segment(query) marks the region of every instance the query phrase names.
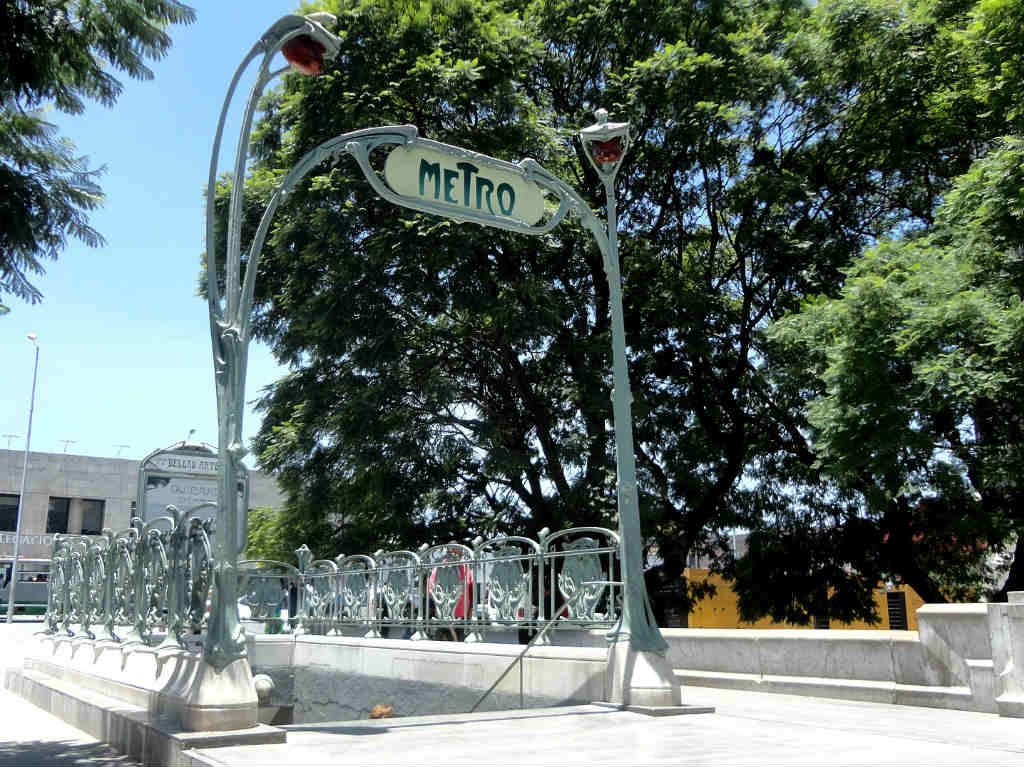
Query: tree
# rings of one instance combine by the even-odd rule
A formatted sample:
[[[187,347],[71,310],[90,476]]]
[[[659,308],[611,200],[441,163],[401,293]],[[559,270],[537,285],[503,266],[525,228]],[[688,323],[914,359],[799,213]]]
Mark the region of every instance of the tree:
[[[243,559],[260,559],[273,560],[291,563],[295,558],[294,550],[301,544],[291,545],[292,541],[290,534],[287,513],[267,507],[249,509],[247,520],[248,535]]]
[[[1024,195],[1024,141],[1010,138],[961,178],[937,212],[935,225],[922,235],[880,244],[854,263],[840,297],[809,302],[800,313],[777,324],[771,333],[810,369],[818,394],[806,406],[821,471],[857,499],[854,520],[874,533],[862,537],[862,549],[846,554],[860,574],[905,580],[930,602],[983,597],[993,578],[990,555],[1016,538],[1017,553],[1007,588],[1018,588],[1022,580],[1024,443],[1024,424],[1018,411],[1024,377],[1021,352],[1024,341],[1022,199]]]
[[[799,598],[787,602],[784,587],[770,601],[755,582],[801,579],[821,566],[806,560],[807,551],[832,551],[825,559],[837,577],[830,583],[832,610],[858,602],[868,611],[876,578],[890,576],[907,580],[929,601],[985,596],[992,582],[990,551],[1011,545],[1019,520],[1012,510],[1020,474],[1014,458],[1019,440],[1012,411],[1012,380],[1017,374],[1008,339],[996,340],[998,323],[1012,327],[1013,281],[1001,285],[999,275],[1016,260],[1009,212],[1020,195],[1019,175],[1011,171],[1019,138],[1000,141],[1002,133],[1021,135],[1021,79],[1012,77],[1019,56],[1024,5],[1016,0],[997,2],[914,5],[910,20],[920,29],[911,61],[946,68],[922,102],[917,123],[921,135],[958,130],[970,135],[970,153],[982,157],[993,147],[1001,147],[992,157],[977,162],[938,211],[921,217],[920,225],[895,228],[897,236],[855,263],[840,301],[809,301],[799,316],[772,329],[773,385],[811,403],[789,414],[811,448],[798,463],[780,458],[770,487],[787,499],[778,511],[752,520],[751,556],[738,567],[741,612],[752,618],[762,614],[807,616],[811,606]],[[1004,233],[1001,241],[984,245],[983,252],[951,248],[950,242],[979,244],[985,226]],[[1023,552],[1019,534],[1007,589],[1020,582]],[[866,45],[869,56],[880,48]]]
[[[56,127],[45,118],[49,106],[70,114],[82,113],[88,99],[111,107],[123,88],[111,70],[120,71],[135,79],[151,79],[152,73],[145,62],[163,56],[172,43],[164,28],[172,23],[189,23],[194,20],[194,10],[174,0],[88,2],[84,0],[48,0],[44,3],[15,0],[0,4],[0,240],[0,300],[6,293],[34,304],[43,298],[30,279],[44,272],[43,261],[55,259],[72,238],[94,247],[103,242],[101,235],[88,224],[88,212],[95,209],[104,199],[96,180],[102,171],[91,168],[68,139],[58,136]]]
[[[598,105],[632,121],[637,138],[619,178],[622,258],[643,520],[673,581],[692,552],[710,553],[729,569],[723,535],[732,527],[799,515],[808,502],[827,516],[850,502],[818,468],[802,411],[807,392],[761,331],[809,295],[836,291],[845,268],[863,247],[894,231],[927,225],[939,197],[997,135],[990,107],[956,66],[969,4],[851,0],[818,3],[535,0],[520,3],[344,1],[324,4],[339,16],[340,66],[316,80],[289,79],[268,101],[255,145],[258,161],[248,183],[251,228],[274,184],[305,151],[342,131],[388,123],[415,123],[426,136],[505,158],[534,157],[581,190],[594,209],[603,206],[603,195],[570,136]],[[532,240],[409,213],[376,200],[351,165],[326,167],[295,193],[274,224],[258,286],[258,333],[293,370],[264,396],[265,423],[256,444],[262,466],[278,473],[296,512],[321,521],[333,514],[335,537],[319,537],[320,553],[393,544],[591,523],[614,524],[614,466],[609,418],[609,341],[604,278],[597,253],[586,234],[570,226]],[[863,585],[848,589],[840,566],[821,571],[822,587],[796,597],[795,619],[824,592],[845,618],[871,614]]]

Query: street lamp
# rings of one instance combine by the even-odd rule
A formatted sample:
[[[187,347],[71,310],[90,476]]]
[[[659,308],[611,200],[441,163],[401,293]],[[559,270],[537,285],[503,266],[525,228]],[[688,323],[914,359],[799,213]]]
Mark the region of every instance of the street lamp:
[[[341,41],[325,27],[337,21],[332,14],[316,13],[305,16],[287,15],[270,26],[239,65],[229,85],[216,130],[209,169],[206,207],[207,293],[217,399],[219,475],[216,530],[213,549],[213,587],[208,628],[203,647],[203,663],[191,696],[197,707],[184,713],[187,729],[228,729],[255,725],[256,707],[251,671],[246,658],[244,630],[239,623],[237,601],[237,557],[240,546],[237,523],[237,480],[245,451],[241,440],[248,344],[251,336],[251,312],[259,253],[248,259],[243,279],[241,272],[242,253],[241,240],[245,170],[252,125],[259,99],[268,83],[289,68],[270,71],[270,63],[279,51],[293,70],[306,75],[320,74],[326,62],[337,56]],[[234,164],[228,214],[226,252],[217,254],[215,195],[220,148],[228,110],[243,72],[257,57],[261,59],[242,120]],[[218,274],[218,264],[225,264],[223,294]]]
[[[617,242],[617,212],[614,180],[630,144],[630,124],[609,122],[607,110],[599,109],[595,112],[596,124],[578,131],[585,155],[603,183],[606,201],[604,264],[608,284],[613,353],[613,421],[615,441],[623,603],[619,622],[610,637],[612,643],[609,659],[610,698],[620,702],[653,706],[679,705],[681,692],[665,654],[667,646],[655,620],[644,581],[642,538],[640,524],[631,410],[632,396],[630,388],[625,339],[622,285]]]
[[[38,336],[34,333],[28,333],[27,338],[35,347],[34,363],[28,423],[17,513],[14,550],[7,609],[7,622],[12,623],[14,619],[15,594],[18,577],[18,570],[21,534],[25,492],[29,458],[30,444],[39,357],[39,346],[37,342]]]

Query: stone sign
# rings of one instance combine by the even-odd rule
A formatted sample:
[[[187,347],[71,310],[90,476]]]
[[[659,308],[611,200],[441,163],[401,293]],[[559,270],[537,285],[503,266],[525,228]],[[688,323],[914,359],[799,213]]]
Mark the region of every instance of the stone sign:
[[[204,445],[190,444],[182,442],[150,454],[140,464],[137,508],[141,511],[140,516],[147,522],[158,517],[167,516],[166,506],[172,505],[182,512],[192,511],[195,517],[215,520],[220,462],[214,451]],[[247,535],[248,479],[243,466],[238,485],[238,537],[240,550],[245,548]]]

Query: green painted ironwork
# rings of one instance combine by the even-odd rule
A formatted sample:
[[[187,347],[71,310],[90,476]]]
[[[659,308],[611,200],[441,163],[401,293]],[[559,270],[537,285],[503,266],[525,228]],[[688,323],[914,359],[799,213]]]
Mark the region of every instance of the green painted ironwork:
[[[317,560],[306,545],[296,551],[296,565],[264,559],[238,563],[240,603],[247,625],[263,623],[266,631],[322,634],[339,633],[412,639],[439,638],[484,641],[490,632],[536,632],[557,615],[552,631],[609,629],[618,623],[622,607],[620,540],[615,530],[583,526],[555,532],[541,531],[536,540],[519,536],[478,539],[469,547],[454,542],[438,546]],[[211,588],[211,523],[196,516],[199,507],[182,512],[169,505],[166,515],[145,523],[136,518],[130,528],[100,536],[56,535],[53,544],[46,620],[48,633],[127,645],[137,644],[192,652],[207,626],[205,615]],[[546,642],[546,633],[533,641]]]
[[[210,524],[193,516],[199,507],[182,512],[169,505],[168,515],[145,523],[137,517],[130,528],[117,532],[105,530],[98,536],[56,534],[52,546],[46,617],[47,634],[59,633],[106,642],[151,644],[155,641],[163,647],[187,649],[185,636],[203,631],[210,577]]]
[[[231,80],[216,129],[208,176],[206,222],[207,264],[207,292],[218,414],[218,453],[221,464],[218,486],[218,522],[213,554],[213,590],[209,625],[204,644],[204,658],[217,670],[246,655],[244,633],[238,621],[237,524],[237,478],[242,470],[241,461],[245,452],[242,443],[242,425],[248,346],[251,333],[251,310],[259,249],[253,247],[243,280],[241,274],[241,240],[243,189],[250,134],[259,98],[268,83],[285,70],[270,71],[271,60],[287,42],[305,35],[324,46],[326,59],[336,55],[339,41],[319,23],[320,16],[288,15],[274,23],[246,55]],[[251,89],[244,113],[236,153],[229,206],[226,254],[212,252],[217,242],[213,201],[216,185],[219,155],[228,110],[243,73],[255,59],[260,59],[256,79]],[[218,265],[222,261],[226,269],[223,297],[219,286]]]
[[[248,346],[251,335],[251,308],[261,252],[274,214],[291,189],[322,162],[352,156],[376,194],[397,205],[463,222],[470,222],[529,235],[547,234],[572,212],[592,234],[601,253],[609,289],[613,347],[613,422],[615,431],[619,525],[623,548],[622,578],[625,592],[622,618],[610,637],[614,641],[629,641],[634,650],[664,652],[667,646],[654,620],[643,578],[642,547],[632,434],[631,395],[628,376],[617,237],[617,218],[614,180],[629,145],[629,124],[608,122],[605,110],[597,111],[598,123],[579,132],[586,154],[605,186],[607,218],[602,222],[573,189],[532,159],[509,163],[461,148],[419,138],[415,126],[386,126],[346,133],[320,144],[297,162],[273,193],[250,244],[244,279],[241,274],[241,236],[244,183],[248,144],[258,100],[267,83],[283,70],[269,71],[270,60],[289,39],[308,34],[326,47],[328,58],[338,51],[338,40],[312,17],[286,16],[273,25],[247,55],[231,80],[216,132],[209,173],[206,232],[208,277],[207,289],[218,408],[218,449],[222,467],[218,494],[220,522],[214,551],[212,611],[203,653],[217,669],[245,655],[244,634],[238,620],[237,602],[236,479],[243,458],[242,423]],[[244,113],[236,154],[228,214],[225,289],[221,296],[218,274],[219,254],[210,252],[217,241],[212,199],[226,114],[242,74],[260,56],[261,62]],[[557,204],[536,224],[512,217],[513,203],[507,192],[494,206],[475,173],[482,167],[509,174],[554,194]],[[423,157],[440,156],[452,159],[455,169],[420,169],[420,195],[401,194],[390,187],[382,173],[370,162],[373,151],[381,148],[419,150]],[[461,207],[457,190],[461,177],[465,181]],[[437,200],[425,193],[429,180],[435,189]]]
[[[306,545],[296,551],[297,566],[270,560],[240,561],[241,602],[248,622],[268,624],[268,630],[318,634],[338,633],[417,640],[431,637],[462,638],[467,642],[485,641],[488,632],[536,632],[554,615],[560,616],[555,630],[613,629],[621,616],[622,598],[619,536],[615,531],[597,527],[579,527],[553,533],[543,529],[536,540],[518,536],[478,539],[468,546],[454,542],[416,550],[378,551],[371,555],[339,555],[333,560],[316,560]],[[286,591],[294,588],[296,600],[286,622],[284,611],[292,607]]]

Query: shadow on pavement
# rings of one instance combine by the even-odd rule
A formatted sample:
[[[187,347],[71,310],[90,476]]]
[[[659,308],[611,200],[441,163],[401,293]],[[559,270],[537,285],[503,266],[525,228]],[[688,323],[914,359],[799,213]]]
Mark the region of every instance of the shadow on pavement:
[[[600,715],[620,712],[617,707],[600,708],[566,707],[562,710],[554,709],[543,709],[533,713],[526,713],[521,710],[482,712],[476,715],[454,714],[430,717],[427,721],[423,721],[424,717],[408,717],[405,722],[402,717],[389,718],[373,725],[363,722],[356,723],[342,722],[304,723],[282,726],[287,732],[303,732],[346,735],[370,735],[383,734],[392,729],[462,725],[476,725],[490,721],[506,721],[573,716]],[[0,767],[5,766],[0,761]]]
[[[27,741],[15,742],[0,742],[0,767],[133,767],[138,764],[126,756],[121,755],[103,743],[84,743],[72,741]]]

